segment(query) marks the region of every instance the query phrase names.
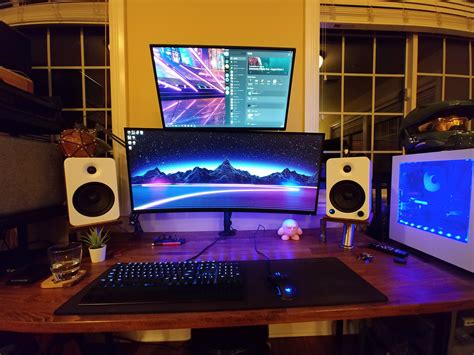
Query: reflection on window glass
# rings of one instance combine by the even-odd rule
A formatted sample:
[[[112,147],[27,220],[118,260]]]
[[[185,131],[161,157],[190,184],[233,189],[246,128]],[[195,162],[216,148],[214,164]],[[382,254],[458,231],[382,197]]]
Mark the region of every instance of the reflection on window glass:
[[[341,115],[320,114],[319,131],[325,134],[325,139],[327,140],[336,138],[340,136],[340,130],[338,130],[339,134],[335,134],[334,128],[339,128],[341,120]],[[326,150],[339,150],[341,145],[337,142],[336,144],[331,144],[331,146],[326,148]]]
[[[106,86],[110,87],[109,79],[109,74],[108,69],[86,69],[85,72],[86,94],[86,106],[94,108],[102,107],[106,107],[105,99],[107,98],[107,107],[110,107],[110,90],[106,90]],[[107,83],[105,82],[107,75]]]
[[[446,77],[445,88],[445,100],[460,100],[469,99],[469,79],[465,78],[450,77]]]
[[[367,37],[345,36],[345,73],[372,73],[373,63],[373,40],[371,37]]]
[[[326,189],[326,179],[327,175],[326,170],[326,164],[328,159],[335,158],[340,158],[340,154],[338,153],[323,153],[322,160],[321,170],[320,175],[320,184],[319,188],[322,189]]]
[[[64,108],[75,108],[82,107],[82,92],[81,71],[74,69],[53,69],[52,72],[52,92],[53,96],[58,96],[61,98],[62,104]]]
[[[86,123],[88,128],[94,128],[98,127],[96,125],[98,124],[103,127],[108,127],[109,122],[107,121],[106,123],[106,116],[105,111],[88,111],[86,115]]]
[[[345,80],[344,89],[344,112],[370,112],[372,105],[371,106],[372,98],[372,77],[354,77],[346,76],[344,80]]]
[[[51,25],[47,26],[22,26],[21,31],[31,39],[33,64],[32,73],[32,78],[34,82],[35,94],[42,96],[49,96],[49,86],[52,90],[52,95],[60,98],[63,106],[63,117],[71,122],[70,127],[75,122],[79,124],[87,124],[90,128],[90,123],[84,120],[84,116],[91,115],[98,117],[111,129],[110,112],[111,103],[110,92],[110,75],[107,42],[107,26],[103,25]],[[106,109],[108,114],[108,122],[104,121]],[[48,63],[48,56],[52,59]]]
[[[53,27],[50,29],[51,39],[51,64],[54,66],[81,66],[80,33],[80,27],[60,26],[62,27]]]
[[[456,39],[448,38],[446,41],[446,74],[458,74],[469,75],[469,41],[465,40]]]
[[[325,151],[341,152],[342,147],[347,148],[355,155],[367,155],[370,159],[375,153],[374,170],[379,174],[388,172],[391,165],[391,157],[394,152],[400,151],[399,138],[400,123],[404,116],[404,103],[406,48],[406,35],[393,32],[381,32],[377,33],[358,31],[344,31],[343,33],[327,31],[321,34],[326,43],[321,43],[321,48],[328,50],[327,59],[331,56],[330,49],[335,53],[332,61],[328,60],[321,69],[320,82],[320,118],[319,123],[320,131],[325,133]],[[441,96],[441,82],[428,76],[418,81],[420,98],[434,99]],[[437,54],[442,58],[442,50],[438,54],[435,50],[434,60],[422,61],[426,68],[438,59]],[[421,46],[423,50],[434,48],[429,40],[426,46]],[[344,53],[343,68],[340,68],[340,53]],[[442,60],[439,63],[439,73],[442,68]]]
[[[377,37],[376,48],[376,73],[383,74],[404,74],[405,70],[405,38],[397,38]]]
[[[320,47],[334,52],[333,60],[324,64],[321,76],[320,111],[320,130],[326,134],[326,141],[332,149],[340,150],[342,141],[352,151],[370,152],[374,159],[374,174],[389,174],[391,163],[390,159],[394,152],[401,152],[399,137],[400,124],[407,112],[404,112],[405,68],[407,58],[417,58],[416,91],[416,107],[444,100],[473,99],[474,89],[474,41],[465,38],[441,35],[418,34],[418,53],[414,53],[412,57],[407,57],[406,36],[402,33],[354,31],[334,32],[330,30],[322,35],[322,40],[326,39],[326,44],[322,43]],[[344,53],[343,68],[339,69],[340,63],[340,53]],[[469,122],[469,129],[474,129],[474,119]],[[372,60],[375,47],[375,62]],[[373,84],[375,92],[371,92]],[[328,76],[326,72],[334,73]]]
[[[21,32],[30,39],[31,49],[31,54],[32,66],[47,66],[47,47],[46,40],[47,32],[46,28],[37,28],[33,29],[20,27],[19,30]]]
[[[404,78],[376,77],[375,100],[375,112],[403,112],[403,98],[404,82]]]
[[[442,77],[422,76],[418,76],[417,89],[417,106],[429,104],[437,101],[441,101],[442,97],[441,98],[442,90]]]
[[[106,29],[103,27],[86,27],[83,29],[84,37],[84,60],[86,66],[105,66],[109,65],[109,56],[108,49],[105,37],[105,33]]]
[[[343,132],[344,138],[348,143],[348,148],[352,151],[370,151],[371,149],[370,143],[371,137],[371,115],[358,115],[356,116],[344,116],[344,123]]]
[[[442,60],[443,40],[441,37],[423,36],[419,35],[418,54],[418,71],[425,73],[442,73]]]
[[[320,111],[325,112],[340,112],[341,108],[341,76],[322,75],[320,78]]]
[[[400,124],[403,116],[377,116],[377,114],[374,118],[374,150],[383,151],[383,150],[392,151],[401,149],[399,145]]]
[[[474,41],[469,42],[471,43],[471,53],[472,51],[471,60],[471,67],[472,69],[471,74],[474,75]]]
[[[82,123],[83,121],[83,112],[81,111],[71,111],[63,110],[62,113],[62,118],[68,124],[67,126],[71,127],[75,124],[73,123]]]
[[[333,72],[340,73],[342,68],[341,64],[342,62],[342,37],[338,36],[324,36],[321,45],[321,49],[323,53],[324,61],[322,66],[320,69],[321,72]]]
[[[97,129],[97,138],[101,139],[111,146],[113,141],[107,133],[102,129],[107,129],[111,128],[111,124],[112,116],[110,111],[88,111],[86,115],[86,126],[91,129]]]

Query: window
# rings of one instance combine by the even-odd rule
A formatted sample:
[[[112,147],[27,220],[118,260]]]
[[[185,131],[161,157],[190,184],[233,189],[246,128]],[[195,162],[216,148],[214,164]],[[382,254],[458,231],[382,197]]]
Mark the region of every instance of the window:
[[[468,99],[472,98],[472,81],[473,77],[472,68],[472,45],[469,40],[462,38],[439,36],[419,35],[418,54],[417,93],[417,106],[441,100]]]
[[[107,45],[108,31],[107,26],[75,26],[69,25],[51,26],[45,27],[19,27],[18,29],[31,39],[32,49],[32,78],[37,95],[61,97],[63,107],[62,112],[64,118],[71,122],[83,125],[89,128],[95,128],[97,122],[107,129],[111,129],[110,69]],[[99,133],[99,137],[111,144],[111,140],[106,135]]]
[[[417,106],[444,100],[473,99],[474,72],[473,41],[465,38],[437,35],[382,32],[329,30],[321,29],[321,49],[324,59],[320,72],[320,130],[326,134],[326,143],[325,152],[328,157],[341,156],[344,148],[348,148],[353,155],[367,155],[373,162],[374,177],[386,176],[390,172],[391,156],[402,153],[398,138],[401,120],[415,107],[408,107],[404,100],[409,78],[415,78],[414,91]],[[410,57],[407,42],[409,35],[418,39],[418,50]],[[405,63],[417,63],[418,72],[408,72]]]
[[[398,143],[400,122],[405,114],[404,108],[406,35],[388,32],[336,31],[322,31],[321,49],[325,58],[320,71],[320,130],[326,134],[326,148],[325,153],[329,156],[339,156],[344,148],[348,148],[353,155],[367,155],[374,163],[374,175],[388,171],[387,163],[392,155],[401,153]]]

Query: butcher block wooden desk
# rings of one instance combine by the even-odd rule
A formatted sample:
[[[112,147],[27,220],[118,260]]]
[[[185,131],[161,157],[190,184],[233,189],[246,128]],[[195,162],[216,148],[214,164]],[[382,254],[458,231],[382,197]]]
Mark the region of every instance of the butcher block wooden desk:
[[[401,265],[393,262],[393,257],[366,248],[371,239],[359,233],[355,238],[355,248],[349,251],[340,248],[341,230],[329,229],[326,244],[319,241],[319,230],[306,230],[300,241],[282,241],[275,231],[260,231],[256,234],[257,248],[272,259],[286,259],[320,257],[336,257],[389,298],[388,302],[367,304],[233,311],[114,315],[74,316],[57,316],[53,314],[57,308],[87,285],[110,266],[117,262],[146,261],[181,261],[195,255],[216,238],[217,232],[178,233],[177,236],[186,238],[186,243],[180,246],[153,247],[151,241],[154,234],[146,233],[138,237],[128,234],[114,234],[108,248],[108,257],[105,262],[91,265],[86,251],[83,260],[83,269],[87,269],[87,275],[81,282],[69,288],[59,289],[41,289],[40,282],[25,286],[7,286],[2,282],[0,288],[0,331],[32,333],[86,333],[158,329],[203,328],[255,325],[323,320],[360,319],[393,316],[447,312],[466,309],[474,309],[474,276],[437,261],[410,255],[407,264]],[[254,231],[239,231],[236,236],[219,241],[206,251],[198,260],[257,260],[262,258],[254,249]],[[372,262],[366,263],[356,257],[363,252],[367,252],[375,256]],[[316,283],[318,275],[313,275]]]

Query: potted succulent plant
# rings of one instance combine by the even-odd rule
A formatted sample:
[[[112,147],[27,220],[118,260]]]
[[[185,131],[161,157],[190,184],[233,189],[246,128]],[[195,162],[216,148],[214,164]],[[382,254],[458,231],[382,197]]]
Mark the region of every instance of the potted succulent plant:
[[[105,260],[107,243],[110,238],[108,231],[104,231],[104,227],[91,227],[86,234],[81,235],[80,240],[88,246],[91,259],[92,263],[101,262]]]

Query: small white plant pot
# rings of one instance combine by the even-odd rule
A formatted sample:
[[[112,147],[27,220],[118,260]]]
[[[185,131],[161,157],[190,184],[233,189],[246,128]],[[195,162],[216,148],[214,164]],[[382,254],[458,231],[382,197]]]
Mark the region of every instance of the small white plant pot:
[[[106,258],[106,248],[107,246],[106,245],[101,248],[97,248],[93,249],[89,248],[89,251],[92,264],[93,263],[98,263],[104,261]]]

